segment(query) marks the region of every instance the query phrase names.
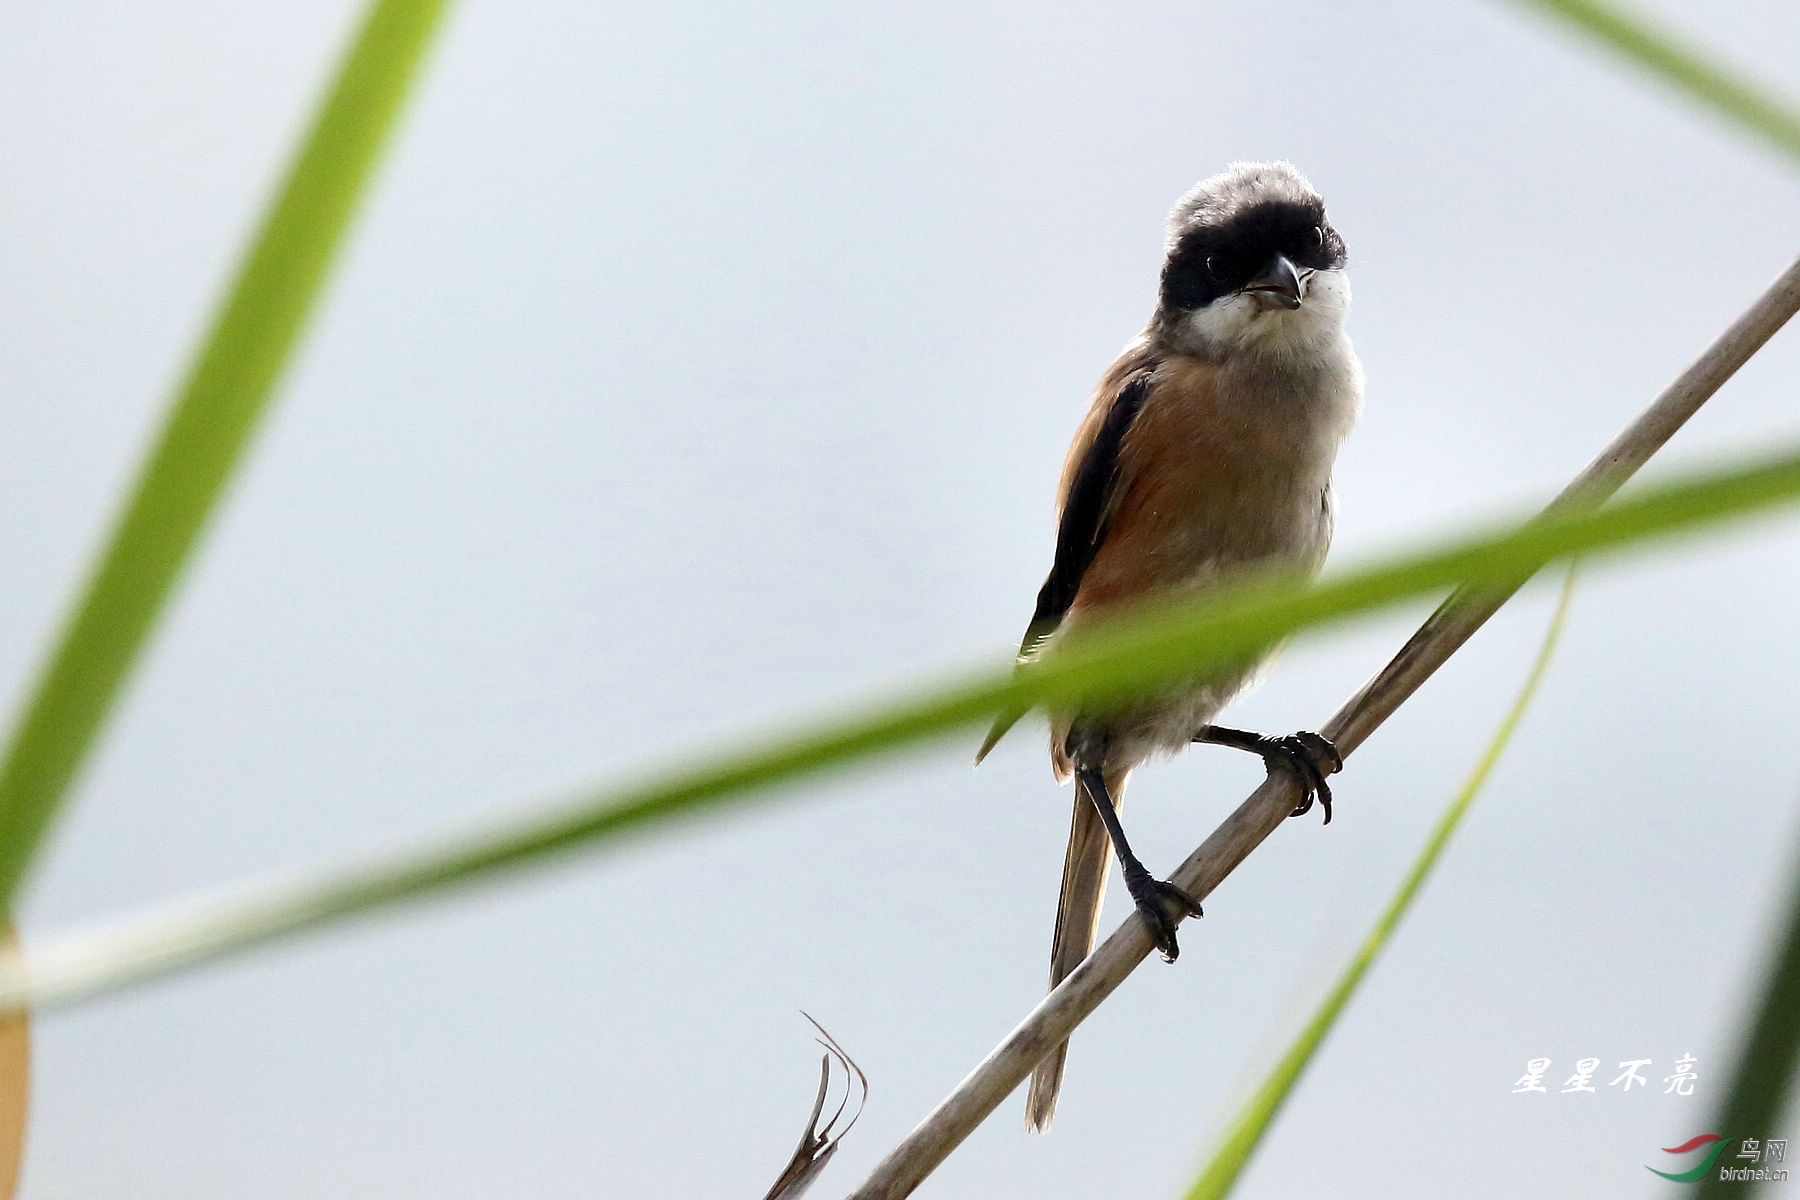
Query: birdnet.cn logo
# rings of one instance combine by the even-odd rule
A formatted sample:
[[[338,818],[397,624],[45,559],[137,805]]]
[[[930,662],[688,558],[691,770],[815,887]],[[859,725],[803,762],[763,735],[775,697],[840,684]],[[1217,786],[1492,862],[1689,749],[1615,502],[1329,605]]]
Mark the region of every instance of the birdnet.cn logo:
[[[1717,1178],[1722,1181],[1765,1182],[1787,1181],[1789,1172],[1784,1168],[1769,1165],[1785,1161],[1786,1139],[1731,1138],[1716,1134],[1701,1134],[1675,1146],[1661,1148],[1666,1155],[1699,1157],[1687,1159],[1688,1167],[1684,1170],[1668,1171],[1647,1165],[1647,1169],[1669,1180],[1680,1182],[1697,1182],[1717,1170]],[[1734,1146],[1736,1154],[1725,1157]]]

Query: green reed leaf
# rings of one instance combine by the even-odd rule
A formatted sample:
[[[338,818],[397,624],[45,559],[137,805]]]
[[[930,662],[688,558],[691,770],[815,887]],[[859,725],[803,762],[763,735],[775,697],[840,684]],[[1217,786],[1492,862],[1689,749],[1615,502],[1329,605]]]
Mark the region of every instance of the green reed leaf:
[[[1571,563],[1556,606],[1534,662],[1517,695],[1470,774],[1445,809],[1391,900],[1315,1013],[1238,1114],[1207,1167],[1185,1195],[1184,1200],[1221,1200],[1232,1191],[1247,1163],[1377,956],[1388,942],[1510,742],[1519,723],[1534,698],[1564,628],[1575,581],[1575,567]]]
[[[1729,1137],[1744,1136],[1761,1139],[1786,1136],[1785,1117],[1791,1109],[1791,1088],[1800,1059],[1800,863],[1796,863],[1789,876],[1785,923],[1778,949],[1759,982],[1761,993],[1747,1019],[1747,1027],[1730,1074],[1726,1095],[1708,1129],[1726,1130]],[[1761,1184],[1720,1179],[1717,1172],[1709,1170],[1693,1195],[1706,1200],[1763,1191]]]
[[[16,961],[0,971],[0,1010],[68,1001],[312,927],[345,919],[689,816],[773,794],[773,787],[975,726],[1010,708],[1117,697],[1250,654],[1297,631],[1467,583],[1512,585],[1554,558],[1594,554],[1800,498],[1800,448],[1778,458],[1650,488],[1595,511],[1545,515],[1495,534],[1471,537],[1375,566],[1330,574],[1313,588],[1290,580],[1244,584],[1199,601],[1142,609],[1030,670],[987,669],[904,698],[890,699],[771,732],[734,751],[690,758],[635,785],[596,789],[557,806],[502,819],[459,837],[437,839],[378,860],[336,865],[194,903],[32,949],[28,975]]]
[[[11,905],[32,858],[91,748],[242,453],[303,328],[442,10],[445,0],[379,0],[372,4],[219,309],[90,576],[17,719],[0,772],[0,911]]]
[[[1786,99],[1730,67],[1712,60],[1623,6],[1595,0],[1521,0],[1558,16],[1733,122],[1776,146],[1792,160],[1800,163],[1800,110]]]

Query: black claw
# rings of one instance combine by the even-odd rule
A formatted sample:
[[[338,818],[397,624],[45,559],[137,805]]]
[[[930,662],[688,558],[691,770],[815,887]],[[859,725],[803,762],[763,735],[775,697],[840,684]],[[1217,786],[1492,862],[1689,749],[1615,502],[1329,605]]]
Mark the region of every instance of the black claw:
[[[1323,824],[1329,824],[1332,816],[1332,794],[1323,774],[1311,760],[1303,758],[1290,763],[1301,776],[1305,791],[1301,802],[1289,815],[1295,817],[1305,815],[1313,806],[1315,795],[1323,810],[1324,816]]]
[[[1342,769],[1343,761],[1341,755],[1330,741],[1317,733],[1303,731],[1292,734],[1267,739],[1264,759],[1272,763],[1280,762],[1298,775],[1305,790],[1301,802],[1289,815],[1295,817],[1302,816],[1311,810],[1315,797],[1324,812],[1323,824],[1329,824],[1332,817],[1332,793],[1325,775]]]
[[[1156,947],[1171,964],[1179,955],[1176,931],[1182,915],[1203,916],[1201,905],[1196,899],[1172,883],[1155,879],[1147,873],[1127,877],[1127,886],[1146,924]],[[1171,906],[1178,910],[1181,916],[1171,914]]]
[[[1310,811],[1316,798],[1324,811],[1324,823],[1331,823],[1333,796],[1325,776],[1343,769],[1343,757],[1330,740],[1315,732],[1303,731],[1278,737],[1212,725],[1202,726],[1194,736],[1193,741],[1227,746],[1260,754],[1269,770],[1284,767],[1297,775],[1303,789],[1302,799],[1289,815],[1298,817]]]

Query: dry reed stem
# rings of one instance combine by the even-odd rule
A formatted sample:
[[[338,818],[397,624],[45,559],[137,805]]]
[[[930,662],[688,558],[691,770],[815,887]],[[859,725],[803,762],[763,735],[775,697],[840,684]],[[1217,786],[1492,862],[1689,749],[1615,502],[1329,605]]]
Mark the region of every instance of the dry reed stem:
[[[1043,1001],[871,1173],[848,1200],[896,1200],[909,1195],[1026,1077],[1042,1057],[1071,1034],[1151,952],[1151,941],[1135,912]],[[1800,263],[1798,259],[1544,510],[1560,512],[1596,507],[1611,496],[1800,308]],[[1526,581],[1521,579],[1505,587],[1456,591],[1418,630],[1382,670],[1319,728],[1348,757]],[[1284,821],[1299,799],[1299,785],[1286,773],[1271,774],[1173,873],[1171,880],[1198,898],[1204,898]]]
[[[16,1193],[24,1153],[31,1078],[30,1016],[27,1011],[0,1016],[0,1200],[12,1200]],[[0,942],[9,954],[17,951],[16,932],[9,924],[0,933]]]

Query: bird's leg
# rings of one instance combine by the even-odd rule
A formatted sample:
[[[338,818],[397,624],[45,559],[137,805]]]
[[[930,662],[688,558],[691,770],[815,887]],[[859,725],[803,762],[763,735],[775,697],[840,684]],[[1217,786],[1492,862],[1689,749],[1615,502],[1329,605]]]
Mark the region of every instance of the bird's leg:
[[[1194,742],[1228,746],[1258,754],[1272,772],[1278,765],[1293,771],[1298,777],[1304,790],[1303,800],[1289,815],[1300,816],[1310,811],[1315,795],[1324,811],[1324,823],[1329,823],[1332,815],[1332,794],[1325,777],[1342,769],[1343,759],[1333,744],[1319,733],[1303,731],[1279,737],[1207,724],[1192,737]]]
[[[1174,962],[1179,954],[1176,931],[1180,919],[1186,915],[1203,916],[1199,902],[1174,884],[1154,878],[1130,848],[1101,770],[1095,767],[1077,765],[1077,784],[1089,797],[1106,829],[1121,867],[1127,887],[1149,930],[1155,944],[1168,962]]]

